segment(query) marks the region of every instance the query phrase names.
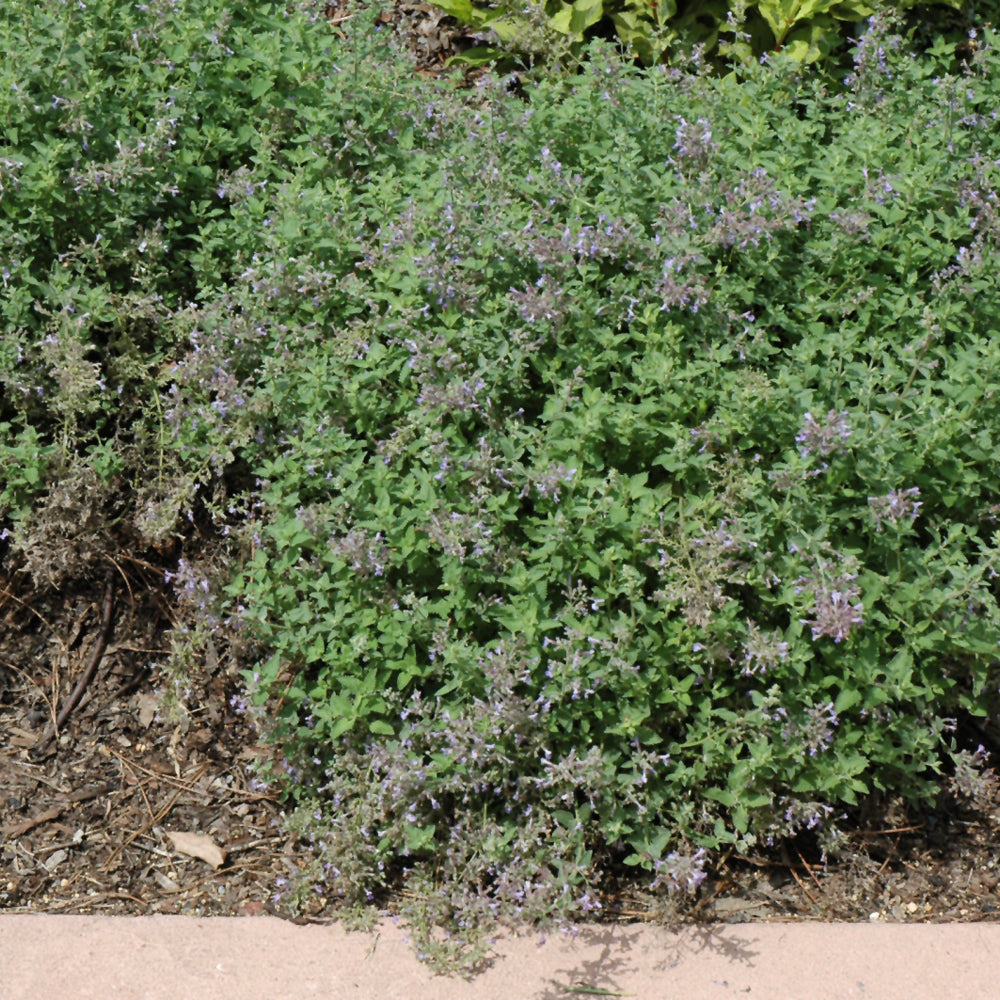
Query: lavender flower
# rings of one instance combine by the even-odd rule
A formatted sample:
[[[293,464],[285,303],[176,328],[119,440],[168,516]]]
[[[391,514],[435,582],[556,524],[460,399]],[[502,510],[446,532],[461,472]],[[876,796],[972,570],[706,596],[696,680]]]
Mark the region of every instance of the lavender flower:
[[[560,321],[563,317],[562,297],[564,293],[561,288],[549,286],[546,275],[542,275],[534,285],[527,285],[522,289],[511,288],[509,293],[521,319],[530,324],[540,322],[555,323]]]
[[[382,533],[378,532],[372,535],[364,529],[355,528],[342,535],[332,535],[328,541],[329,547],[341,558],[361,577],[381,577],[384,573],[390,554]]]
[[[250,704],[247,698],[243,695],[239,693],[234,693],[229,700],[229,704],[237,714],[242,715],[249,713],[250,709]]]
[[[665,887],[668,893],[693,893],[704,881],[707,876],[704,870],[707,859],[707,851],[703,847],[692,855],[683,855],[678,852],[671,852],[666,858],[653,861],[655,876],[650,889]]]
[[[562,171],[562,164],[553,155],[548,147],[541,149],[542,160],[543,164],[549,168],[556,176],[560,176]]]
[[[763,838],[765,845],[772,846],[777,838],[785,838],[792,837],[801,830],[824,830],[834,810],[829,804],[812,801],[803,801],[782,796],[776,804],[778,812],[775,821],[770,826]],[[784,813],[779,812],[784,807]]]
[[[561,486],[571,484],[577,473],[577,468],[567,468],[562,462],[551,465],[546,471],[531,472],[529,484],[524,487],[520,495],[527,496],[532,485],[540,497],[550,499],[558,505],[561,498]]]
[[[884,496],[869,496],[868,500],[871,511],[876,523],[876,530],[881,532],[884,520],[895,527],[902,522],[914,523],[923,504],[915,498],[920,496],[919,488],[913,487],[902,491],[892,490]]]
[[[893,12],[879,12],[869,18],[866,32],[859,38],[854,54],[854,70],[845,77],[845,82],[859,97],[863,97],[866,89],[871,91],[875,103],[880,103],[884,97],[879,85],[892,79],[893,74],[889,62],[889,52],[898,50],[902,43],[901,37],[890,33],[898,21],[898,15]]]
[[[860,594],[858,588],[850,586],[843,590],[833,590],[821,589],[815,596],[814,617],[810,619],[803,619],[802,623],[810,626],[813,640],[825,636],[832,637],[837,644],[848,637],[853,627],[863,623],[863,604],[852,600]]]
[[[815,573],[795,580],[795,594],[811,591],[813,597],[812,618],[800,619],[801,623],[811,627],[813,640],[825,636],[833,638],[838,643],[847,638],[853,627],[863,623],[864,606],[858,599],[862,594],[857,584],[858,574],[858,563],[855,557],[841,553],[825,544],[826,558],[813,557]],[[789,548],[794,552],[800,551],[796,545]]]
[[[955,771],[949,782],[952,793],[971,800],[981,807],[989,805],[997,784],[997,779],[994,770],[985,767],[991,754],[980,744],[973,753],[963,750],[952,753]]]
[[[679,116],[675,119],[678,123],[675,133],[675,142],[673,147],[680,159],[692,160],[700,167],[706,166],[710,158],[719,148],[719,144],[712,141],[712,129],[710,123],[703,118],[698,118],[694,124]]]
[[[821,705],[815,705],[806,710],[803,721],[790,723],[783,729],[782,736],[787,741],[800,740],[806,745],[809,756],[813,757],[831,746],[834,733],[838,725],[838,717],[832,701]]]
[[[482,521],[455,511],[441,510],[430,515],[430,520],[423,527],[433,542],[440,547],[447,556],[455,558],[462,564],[470,552],[475,558],[483,555],[489,544],[492,529],[486,527]]]
[[[176,572],[164,571],[164,581],[172,584],[178,600],[183,602],[210,618],[210,612],[214,603],[214,597],[210,580],[200,567],[193,565],[182,558],[178,561]]]
[[[708,279],[698,272],[685,270],[687,265],[697,263],[698,257],[688,256],[667,259],[663,264],[662,279],[656,286],[656,294],[662,301],[660,312],[667,312],[675,308],[687,309],[693,314],[697,314],[699,308],[707,303],[709,298]]]
[[[743,645],[743,676],[752,676],[758,673],[765,674],[787,660],[789,651],[789,644],[781,640],[781,633],[776,629],[767,635],[763,634],[757,625],[748,620],[747,625],[747,638]]]
[[[849,439],[852,430],[847,411],[838,411],[830,409],[821,423],[815,419],[809,411],[805,413],[802,427],[795,439],[803,459],[815,453],[825,457],[837,450],[842,450]]]

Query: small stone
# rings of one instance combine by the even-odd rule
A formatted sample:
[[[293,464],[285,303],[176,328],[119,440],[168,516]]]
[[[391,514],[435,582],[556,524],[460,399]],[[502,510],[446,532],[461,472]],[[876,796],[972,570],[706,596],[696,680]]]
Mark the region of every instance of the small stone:
[[[50,854],[45,863],[45,867],[49,872],[53,872],[57,867],[65,861],[68,856],[68,851],[64,849],[59,849]]]
[[[907,912],[911,914],[915,913],[918,909],[918,903],[911,901],[906,904],[906,908]]]
[[[879,912],[873,912],[869,914],[869,922],[878,922],[883,918]]]

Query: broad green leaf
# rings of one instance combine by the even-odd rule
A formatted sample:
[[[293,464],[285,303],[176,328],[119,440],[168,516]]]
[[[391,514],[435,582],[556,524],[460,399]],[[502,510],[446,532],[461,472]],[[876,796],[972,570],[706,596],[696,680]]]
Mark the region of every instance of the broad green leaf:
[[[800,22],[809,20],[837,6],[838,0],[761,0],[757,7],[760,13],[764,17],[772,31],[777,42],[783,44],[791,29]]]
[[[568,3],[560,0],[560,8],[558,12],[550,17],[549,23],[557,30],[564,34],[582,39],[583,33],[586,29],[600,20],[603,14],[603,0],[578,0],[574,3]]]

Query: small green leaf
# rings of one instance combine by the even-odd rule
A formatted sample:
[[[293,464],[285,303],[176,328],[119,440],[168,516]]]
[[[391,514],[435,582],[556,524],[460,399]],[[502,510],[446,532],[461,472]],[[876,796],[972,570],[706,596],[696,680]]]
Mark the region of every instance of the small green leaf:
[[[707,788],[703,792],[704,797],[711,800],[716,801],[728,808],[732,808],[736,803],[737,797],[733,792],[727,789],[717,788]]]
[[[272,89],[274,85],[274,80],[270,76],[264,75],[257,75],[251,83],[250,92],[252,99],[258,100]]]

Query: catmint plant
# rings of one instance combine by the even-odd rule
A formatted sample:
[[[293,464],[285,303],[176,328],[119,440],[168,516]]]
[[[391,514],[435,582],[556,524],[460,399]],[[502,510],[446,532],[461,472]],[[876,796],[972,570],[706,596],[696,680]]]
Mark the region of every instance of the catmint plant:
[[[44,586],[137,558],[172,604],[174,653],[157,667],[158,682],[179,711],[222,646],[241,667],[242,690],[226,680],[226,708],[251,714],[274,749],[252,780],[269,783],[313,859],[277,887],[279,907],[397,908],[426,960],[467,971],[486,957],[497,924],[567,927],[608,911],[607,873],[626,869],[666,905],[696,899],[720,851],[748,852],[796,836],[830,852],[875,789],[926,805],[943,787],[984,799],[983,756],[959,742],[959,720],[997,710],[1000,378],[998,258],[995,35],[984,27],[976,66],[909,47],[879,18],[859,37],[851,78],[834,80],[778,56],[714,77],[707,56],[643,70],[596,41],[574,75],[532,76],[526,103],[488,72],[474,89],[420,77],[391,34],[358,17],[331,29],[311,10],[162,1],[128,8],[97,0],[28,11],[1,27],[0,106],[13,139],[1,162],[0,547]],[[820,42],[788,29],[787,48]]]

